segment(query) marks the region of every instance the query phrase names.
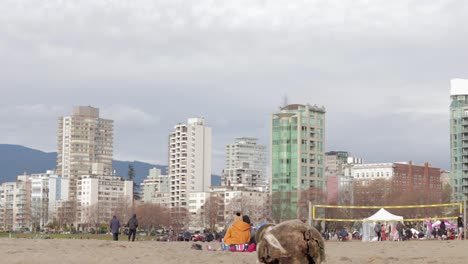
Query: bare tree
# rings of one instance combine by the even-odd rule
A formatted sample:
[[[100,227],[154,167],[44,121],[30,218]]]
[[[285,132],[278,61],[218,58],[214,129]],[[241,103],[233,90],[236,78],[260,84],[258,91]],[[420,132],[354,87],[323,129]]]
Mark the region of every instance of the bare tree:
[[[206,201],[204,205],[204,223],[206,227],[207,225],[209,229],[213,231],[216,230],[216,226],[219,222],[219,218],[220,212],[222,216],[224,212],[219,210],[222,208],[222,203],[221,198],[220,198],[216,196],[210,196]]]
[[[157,204],[144,203],[144,204],[138,205],[135,209],[139,222],[139,227],[144,229],[150,231],[164,227],[167,227],[169,223],[169,217],[167,209]]]
[[[98,202],[94,204],[83,208],[82,213],[85,214],[83,218],[84,218],[84,224],[89,228],[93,228],[97,234],[99,230],[100,231],[101,224],[107,224],[110,219],[105,218],[106,211],[104,206],[99,202]]]
[[[284,192],[277,191],[272,193],[271,200],[271,215],[274,221],[277,223],[284,221],[284,220],[293,219],[297,217],[296,212],[292,206],[292,201],[293,193],[284,191]]]
[[[176,207],[170,209],[170,219],[169,224],[171,229],[177,234],[186,229],[188,225],[190,219],[188,210],[184,207]]]
[[[58,222],[60,228],[62,229],[66,226],[72,226],[75,221],[77,214],[77,205],[76,200],[72,200],[68,201],[62,201],[58,204],[56,214],[56,218]]]
[[[303,221],[307,221],[309,217],[309,202],[310,202],[314,205],[321,204],[325,203],[327,197],[324,191],[316,187],[309,187],[311,188],[301,191],[300,196],[297,207],[298,207],[298,218]]]
[[[121,195],[117,200],[115,208],[112,209],[112,214],[118,216],[116,217],[122,220],[120,221],[127,221],[131,216],[133,212],[132,203],[132,197]]]

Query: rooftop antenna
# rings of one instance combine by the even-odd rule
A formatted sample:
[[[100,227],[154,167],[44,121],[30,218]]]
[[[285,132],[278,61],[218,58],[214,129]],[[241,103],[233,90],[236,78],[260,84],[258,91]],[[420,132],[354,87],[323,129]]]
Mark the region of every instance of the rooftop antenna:
[[[288,98],[287,94],[284,94],[282,98],[282,106],[280,106],[280,110],[281,109],[285,107],[289,104],[288,102]]]

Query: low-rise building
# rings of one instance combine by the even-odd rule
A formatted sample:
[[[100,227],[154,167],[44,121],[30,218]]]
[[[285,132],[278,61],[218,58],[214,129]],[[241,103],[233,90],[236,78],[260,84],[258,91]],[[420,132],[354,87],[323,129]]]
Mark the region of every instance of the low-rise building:
[[[124,178],[119,176],[109,176],[92,174],[83,176],[77,181],[78,215],[78,221],[82,224],[94,224],[108,221],[119,208],[131,205],[133,197],[133,182],[131,181],[124,180]]]
[[[368,204],[372,201],[379,201],[377,198],[387,197],[393,199],[402,199],[402,197],[411,195],[418,196],[418,203],[433,203],[442,202],[442,185],[441,178],[442,172],[440,168],[433,167],[428,163],[422,165],[415,165],[411,162],[386,163],[362,164],[353,166],[352,173],[354,180],[354,202],[359,205]],[[379,184],[375,184],[378,179]]]

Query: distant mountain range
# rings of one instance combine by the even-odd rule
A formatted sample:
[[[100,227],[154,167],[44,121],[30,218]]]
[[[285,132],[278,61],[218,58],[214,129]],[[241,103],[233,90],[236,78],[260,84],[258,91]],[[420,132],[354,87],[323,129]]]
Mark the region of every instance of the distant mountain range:
[[[53,170],[56,165],[57,152],[47,153],[39,150],[33,149],[18,145],[0,144],[0,183],[5,182],[16,181],[17,176],[25,173],[29,174],[36,173],[44,173],[48,170]],[[139,184],[146,178],[150,169],[155,167],[161,169],[165,174],[167,166],[146,163],[138,161],[123,161],[113,160],[113,168],[118,176],[127,177],[128,167],[131,163],[134,167],[135,175],[135,182]],[[213,186],[219,186],[221,183],[221,177],[217,175],[212,175],[211,180]]]

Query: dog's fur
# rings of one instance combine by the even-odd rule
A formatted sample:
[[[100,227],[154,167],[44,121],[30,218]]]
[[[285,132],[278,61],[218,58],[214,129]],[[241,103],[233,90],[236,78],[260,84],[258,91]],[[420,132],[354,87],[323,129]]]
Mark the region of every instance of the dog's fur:
[[[269,224],[263,226],[256,232],[255,236],[257,243],[257,249],[258,259],[259,263],[276,264],[319,264],[325,261],[325,254],[324,241],[320,233],[314,228],[298,220],[288,220],[277,225]]]

